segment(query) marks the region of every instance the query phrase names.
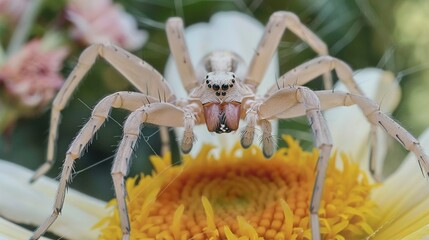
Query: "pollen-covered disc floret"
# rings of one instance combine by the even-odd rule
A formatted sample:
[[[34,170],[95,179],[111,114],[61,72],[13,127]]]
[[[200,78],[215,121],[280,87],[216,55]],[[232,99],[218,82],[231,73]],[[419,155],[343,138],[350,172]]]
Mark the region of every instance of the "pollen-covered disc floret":
[[[269,161],[265,159],[260,149],[255,146],[245,150],[238,146],[230,152],[223,152],[217,160],[209,154],[212,147],[206,145],[196,158],[185,156],[181,166],[172,166],[170,155],[151,158],[155,173],[151,176],[139,176],[127,180],[128,197],[127,201],[131,227],[131,239],[242,239],[293,239],[311,239],[311,232],[309,225],[309,204],[315,177],[315,166],[318,156],[317,150],[305,153],[291,137],[284,137],[290,148],[279,149]],[[356,164],[352,163],[343,155],[341,169],[336,168],[332,158],[327,174],[321,208],[319,212],[321,229],[323,239],[360,239],[373,231],[368,223],[376,207],[368,198],[373,185],[368,182],[365,175]],[[101,220],[96,227],[101,229],[100,239],[122,239],[118,210],[114,207],[112,215]],[[116,207],[116,200],[112,200],[109,204]]]

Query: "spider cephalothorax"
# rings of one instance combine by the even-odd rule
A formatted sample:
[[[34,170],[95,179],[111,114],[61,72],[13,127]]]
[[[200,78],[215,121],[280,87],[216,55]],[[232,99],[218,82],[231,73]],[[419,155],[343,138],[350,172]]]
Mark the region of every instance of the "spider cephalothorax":
[[[270,120],[306,116],[313,132],[315,146],[319,149],[316,177],[313,193],[309,208],[311,229],[313,239],[320,239],[320,230],[318,216],[326,170],[331,152],[332,144],[329,130],[321,111],[325,109],[341,106],[357,105],[363,112],[374,129],[380,126],[407,149],[415,153],[422,171],[427,175],[429,171],[429,160],[416,139],[402,127],[382,112],[377,104],[364,96],[354,80],[351,68],[341,60],[328,56],[327,48],[323,41],[301,23],[295,14],[282,11],[272,14],[258,45],[249,47],[254,53],[247,66],[238,54],[221,49],[211,52],[201,59],[199,67],[195,69],[190,58],[183,31],[183,21],[179,18],[171,18],[167,21],[166,30],[171,52],[184,87],[188,95],[183,99],[178,97],[161,74],[144,61],[117,46],[106,44],[95,44],[87,48],[81,55],[77,64],[53,102],[48,150],[48,160],[37,172],[33,179],[43,174],[52,166],[54,147],[61,111],[65,106],[73,91],[93,64],[98,56],[104,58],[135,86],[138,92],[118,92],[105,97],[94,107],[91,117],[73,141],[66,155],[53,213],[35,232],[32,239],[38,239],[57,218],[62,208],[67,185],[70,179],[74,163],[108,117],[112,108],[121,108],[131,111],[124,125],[124,134],[117,151],[111,172],[118,204],[123,239],[129,239],[131,230],[126,205],[126,193],[124,178],[128,173],[130,160],[143,123],[150,123],[160,126],[164,147],[168,145],[166,127],[183,128],[181,150],[187,154],[191,149],[195,140],[194,127],[199,124],[205,124],[210,132],[227,133],[237,130],[241,118],[246,123],[240,135],[242,147],[249,147],[253,142],[256,126],[260,127],[263,154],[269,158],[273,153],[275,144],[273,140]],[[256,90],[262,79],[286,29],[295,34],[312,48],[320,56],[302,64],[282,75],[264,95],[257,95]],[[328,72],[336,70],[338,78],[348,87],[349,92],[328,91],[313,91],[303,85],[323,74],[326,83],[330,82]],[[230,17],[235,13],[223,13],[219,18],[228,21],[241,21],[243,17]]]

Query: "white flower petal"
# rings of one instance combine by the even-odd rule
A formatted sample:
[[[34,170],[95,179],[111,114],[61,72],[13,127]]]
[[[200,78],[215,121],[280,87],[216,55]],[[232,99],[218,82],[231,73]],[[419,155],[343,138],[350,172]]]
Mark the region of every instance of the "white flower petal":
[[[381,211],[379,215],[382,224],[380,231],[375,235],[377,239],[392,239],[393,236],[401,240],[401,236],[405,236],[412,233],[421,236],[429,236],[429,208],[429,184],[422,174],[414,153],[410,153],[396,172],[385,181],[382,186],[374,190],[372,198],[380,207]],[[429,153],[429,128],[422,135],[419,140],[426,153]]]
[[[10,222],[5,219],[1,217],[0,218],[0,240],[18,240],[27,239],[31,237],[32,233],[26,229],[20,226]],[[44,240],[49,240],[48,238],[42,237],[39,239]]]
[[[336,150],[347,152],[355,161],[362,161],[362,168],[368,170],[369,156],[370,124],[360,109],[356,106],[350,106],[348,107],[340,107],[325,111],[325,117],[332,134],[333,143]],[[386,113],[392,112],[399,102],[401,93],[399,86],[395,80],[394,75],[390,72],[375,68],[367,68],[355,72],[354,76],[356,81],[367,97],[373,100],[381,105],[381,110]],[[384,134],[382,129],[378,128],[379,134],[378,148],[377,146],[378,155],[376,160],[378,164],[382,164],[387,150],[385,144],[387,135]],[[347,91],[343,84],[340,83],[335,86],[335,91]]]
[[[31,185],[29,181],[34,172],[20,166],[6,161],[0,160],[0,187],[3,193],[0,199],[0,215],[15,222],[20,223],[39,226],[52,212],[53,204],[58,184],[57,182],[44,176]],[[87,196],[72,189],[68,189],[63,210],[55,223],[48,229],[60,236],[63,236],[69,239],[95,239],[98,235],[97,231],[91,230],[92,226],[108,213],[105,202]]]
[[[401,239],[402,240],[414,240],[418,239],[423,240],[429,240],[429,234],[428,236],[429,230],[429,225],[426,225],[422,227],[414,232],[410,234],[409,234]]]
[[[209,23],[199,23],[188,27],[185,31],[185,36],[190,54],[194,67],[196,67],[200,61],[205,55],[214,50],[221,50],[232,51],[242,57],[246,64],[249,64],[261,37],[264,31],[263,25],[253,18],[247,15],[237,12],[220,12],[212,16]],[[236,142],[240,140],[240,133],[220,134],[209,133],[205,125],[194,127],[197,139],[192,150],[191,154],[195,155],[203,143],[209,143],[227,148],[232,147]],[[167,63],[165,71],[165,77],[171,84],[175,90],[175,94],[181,98],[186,98],[187,94],[181,82],[176,66],[172,57],[170,57]],[[265,75],[263,82],[258,88],[258,93],[263,93],[274,84],[278,73],[278,60],[276,53]],[[176,129],[180,140],[183,135],[183,129]],[[277,121],[273,121],[273,128],[276,132],[277,126]],[[242,127],[244,122],[240,122]]]

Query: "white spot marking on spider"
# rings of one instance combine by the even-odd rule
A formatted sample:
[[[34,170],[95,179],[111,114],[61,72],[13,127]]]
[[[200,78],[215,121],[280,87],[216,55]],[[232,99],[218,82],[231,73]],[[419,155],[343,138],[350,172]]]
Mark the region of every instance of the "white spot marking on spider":
[[[219,128],[218,131],[219,129],[222,133],[226,133],[231,131],[230,130],[228,126],[227,126],[223,123],[221,123]]]

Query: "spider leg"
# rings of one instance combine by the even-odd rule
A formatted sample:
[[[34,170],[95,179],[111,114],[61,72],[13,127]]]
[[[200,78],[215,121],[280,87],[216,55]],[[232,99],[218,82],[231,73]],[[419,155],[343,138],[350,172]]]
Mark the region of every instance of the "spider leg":
[[[324,110],[336,107],[356,105],[362,110],[369,122],[373,125],[371,130],[379,126],[387,132],[391,137],[395,139],[407,150],[413,152],[416,156],[423,175],[424,177],[429,176],[429,158],[420,145],[417,139],[405,129],[386,114],[380,111],[380,106],[370,99],[364,96],[343,92],[334,92],[327,90],[329,91],[315,91],[315,93],[319,99],[321,104],[321,109]],[[306,114],[305,105],[292,103],[286,105],[286,102],[291,100],[286,93],[291,91],[289,87],[278,91],[269,98],[260,106],[258,110],[260,117],[264,119],[271,118],[279,118],[283,119],[301,116]],[[381,177],[376,175],[376,177],[381,178]]]
[[[251,107],[245,111],[247,112],[246,113],[245,120],[247,124],[241,134],[241,141],[240,141],[243,148],[247,148],[250,147],[253,142],[254,138],[255,129],[257,124],[258,119],[258,115],[257,110],[255,107]]]
[[[327,71],[335,70],[339,79],[351,93],[364,96],[365,95],[356,82],[353,77],[353,71],[346,63],[336,58],[329,56],[320,56],[302,64],[281,76],[276,84],[271,87],[267,92],[266,97],[283,87],[287,87],[293,85],[303,85],[315,79]],[[377,150],[377,142],[381,137],[376,129],[376,125],[371,124],[371,146],[370,169],[373,175],[376,179],[380,178],[380,174],[376,167],[377,161],[376,162]]]
[[[387,115],[379,110],[379,105],[367,98],[359,95],[349,94],[350,98],[355,104],[359,106],[367,118],[372,124],[380,126],[393,138],[397,140],[406,150],[413,152],[416,156],[423,175],[425,177],[429,177],[429,159],[427,155],[426,155],[417,139],[399,124]]]
[[[188,93],[199,84],[197,80],[196,76],[190,57],[187,46],[185,40],[183,26],[183,20],[178,17],[169,18],[166,24],[166,32],[169,44],[170,50],[178,68],[178,71],[184,87]]]
[[[256,89],[262,79],[271,60],[275,52],[286,29],[288,29],[305,42],[315,51],[321,56],[328,55],[328,50],[326,45],[322,40],[303,24],[301,23],[299,19],[294,13],[284,11],[280,11],[272,14],[266,26],[265,31],[261,39],[254,55],[250,63],[245,83]],[[325,89],[332,89],[332,81],[330,72],[326,71],[324,76]]]
[[[336,58],[329,56],[320,56],[306,62],[289,71],[278,79],[277,84],[274,85],[267,91],[266,95],[269,95],[275,92],[280,88],[287,87],[292,85],[296,85],[300,86],[314,80],[319,76],[328,71],[335,70],[338,76],[339,81],[341,81],[347,88],[350,92],[355,94],[364,95],[362,91],[359,87],[355,81],[353,77],[353,72],[351,68],[344,62]]]
[[[263,153],[266,158],[268,158],[272,156],[274,152],[274,146],[275,142],[273,137],[272,134],[272,127],[270,121],[263,119],[264,120],[260,120],[260,123],[262,131],[262,145]]]
[[[369,168],[370,174],[374,177],[375,181],[380,182],[382,182],[383,178],[382,173],[383,162],[384,163],[383,159],[377,159],[379,153],[378,148],[379,142],[381,141],[385,141],[385,137],[379,132],[380,130],[378,127],[377,129],[375,124],[371,124],[370,133],[370,149]]]
[[[374,126],[373,129],[377,126],[379,126],[386,131],[388,135],[395,139],[407,150],[413,152],[416,156],[423,175],[425,177],[429,177],[429,158],[423,150],[419,142],[415,137],[399,124],[386,114],[380,111],[380,106],[370,99],[364,96],[349,93],[325,91],[317,91],[316,93],[320,99],[323,109],[333,108],[339,106],[347,106],[356,104],[362,111],[370,123]]]
[[[320,102],[318,96],[311,90],[305,87],[292,87],[280,90],[258,106],[258,111],[260,119],[269,119],[275,117],[278,110],[272,111],[273,106],[282,106],[282,109],[287,110],[288,107],[298,105],[302,107],[303,112],[307,117],[313,133],[315,146],[319,149],[320,153],[316,168],[316,178],[310,204],[310,221],[313,240],[320,239],[320,230],[318,212],[320,205],[327,168],[332,147],[332,142],[330,133],[326,121],[322,115]]]
[[[60,121],[61,113],[73,93],[83,78],[95,62],[98,56],[102,57],[114,67],[131,83],[141,92],[156,98],[163,98],[156,100],[169,102],[173,101],[175,97],[173,93],[161,74],[144,61],[124,50],[116,46],[107,44],[94,44],[85,49],[80,56],[77,64],[54,99],[51,112],[47,157],[46,163],[41,166],[36,172],[34,180],[43,175],[51,168],[54,162],[54,151],[57,139],[58,129]]]
[[[266,158],[271,157],[274,151],[274,146],[275,142],[272,135],[272,128],[271,123],[267,120],[263,119],[259,119],[257,108],[258,104],[254,102],[252,107],[246,110],[246,115],[245,120],[247,124],[243,131],[241,133],[241,138],[240,142],[243,148],[249,148],[253,142],[255,133],[256,126],[258,123],[261,125],[262,135],[262,139],[263,153]]]
[[[72,143],[69,148],[66,155],[60,180],[52,215],[35,231],[31,239],[38,239],[49,227],[56,219],[60,213],[63,206],[66,189],[71,180],[70,175],[71,177],[74,161],[80,157],[83,151],[93,137],[96,131],[98,130],[108,117],[112,107],[125,109],[133,111],[144,105],[148,105],[150,100],[156,100],[151,97],[141,93],[129,92],[117,92],[106,97],[95,106],[92,112],[92,116],[81,130]],[[36,176],[33,176],[32,181]]]
[[[126,192],[124,180],[128,173],[131,155],[140,134],[140,126],[145,122],[163,126],[176,127],[181,127],[189,125],[188,121],[194,121],[186,115],[191,114],[187,110],[183,110],[173,105],[166,103],[155,103],[140,108],[130,114],[125,123],[124,128],[124,135],[119,146],[114,162],[111,174],[113,179],[116,196],[117,199],[123,237],[122,239],[129,239],[130,233],[130,226],[126,203]]]

